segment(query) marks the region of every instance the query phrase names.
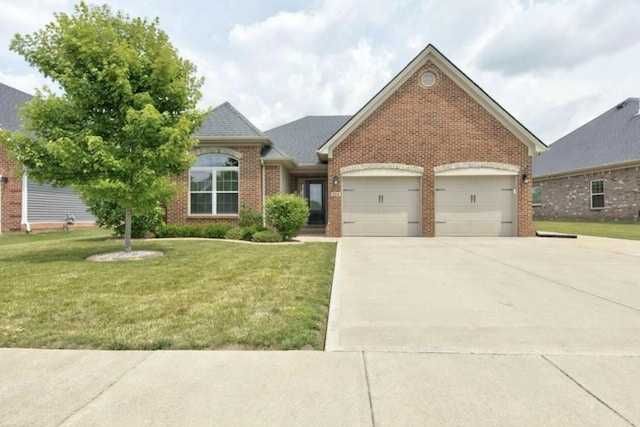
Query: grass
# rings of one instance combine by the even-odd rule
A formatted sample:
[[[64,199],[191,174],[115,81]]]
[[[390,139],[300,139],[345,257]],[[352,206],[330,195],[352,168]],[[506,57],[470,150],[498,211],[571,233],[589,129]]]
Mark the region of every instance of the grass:
[[[108,233],[101,230],[80,231],[0,236],[0,347],[72,348],[77,349],[203,349],[237,348],[244,349],[323,349],[335,249],[333,243],[309,243],[302,245],[251,245],[210,240],[162,240],[134,242],[134,250],[159,250],[164,252],[164,257],[133,261],[107,262],[89,262],[84,259],[93,254],[121,250],[121,242],[107,242]]]
[[[537,220],[534,222],[536,230],[541,231],[557,232],[584,235],[635,240],[640,240],[640,224],[636,223],[612,222],[592,222],[570,221],[561,221]]]

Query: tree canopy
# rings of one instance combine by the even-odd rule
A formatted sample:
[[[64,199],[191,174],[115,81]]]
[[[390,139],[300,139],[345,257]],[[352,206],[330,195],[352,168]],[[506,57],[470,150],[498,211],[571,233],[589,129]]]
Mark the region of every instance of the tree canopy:
[[[113,13],[108,6],[90,6],[82,2],[75,6],[73,14],[54,14],[55,19],[41,30],[29,35],[16,34],[9,48],[25,58],[27,62],[59,86],[59,93],[46,88],[36,91],[35,97],[24,106],[21,112],[26,132],[5,133],[4,140],[16,159],[27,168],[30,178],[40,182],[51,182],[55,185],[74,187],[87,202],[99,199],[115,202],[126,211],[125,252],[130,250],[130,226],[132,214],[144,214],[156,208],[158,201],[167,199],[176,191],[169,178],[187,170],[194,158],[188,153],[198,141],[191,136],[201,124],[206,112],[196,108],[203,80],[195,76],[196,68],[192,63],[180,57],[156,19],[131,18],[121,12]]]

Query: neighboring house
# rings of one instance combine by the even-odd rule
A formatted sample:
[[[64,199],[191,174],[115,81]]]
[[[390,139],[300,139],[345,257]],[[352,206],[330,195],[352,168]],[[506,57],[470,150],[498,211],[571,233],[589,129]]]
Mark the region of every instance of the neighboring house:
[[[214,109],[196,136],[201,142],[194,152],[199,160],[179,179],[185,191],[168,206],[167,217],[171,224],[204,224],[218,221],[236,223],[238,210],[243,204],[261,212],[266,195],[296,192],[308,199],[311,210],[310,223],[326,226],[328,236],[533,236],[530,177],[532,158],[545,151],[547,147],[490,97],[433,46],[429,45],[353,116],[306,117],[265,132],[260,131],[228,103]]]
[[[533,161],[534,186],[533,191],[534,217],[542,219],[576,219],[592,221],[638,221],[640,214],[640,98],[629,98],[611,109],[550,145],[548,153]]]
[[[73,215],[76,221],[74,227],[93,226],[95,222],[94,217],[88,213],[86,208],[74,191],[68,188],[54,188],[47,184],[38,184],[31,181],[23,174],[22,169],[9,159],[4,145],[0,143],[0,233],[27,231],[34,229],[44,229],[61,228],[68,213]],[[16,108],[33,98],[30,95],[0,83],[0,128],[11,130],[18,130],[22,127]]]

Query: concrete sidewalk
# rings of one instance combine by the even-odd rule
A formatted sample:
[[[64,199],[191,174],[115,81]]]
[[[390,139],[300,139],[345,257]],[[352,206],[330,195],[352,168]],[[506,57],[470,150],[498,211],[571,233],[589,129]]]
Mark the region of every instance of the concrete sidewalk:
[[[640,358],[619,356],[488,355],[363,352],[266,352],[190,351],[126,352],[55,350],[0,349],[0,426],[203,426],[207,425],[252,426],[442,426],[450,425],[561,426],[640,426]]]

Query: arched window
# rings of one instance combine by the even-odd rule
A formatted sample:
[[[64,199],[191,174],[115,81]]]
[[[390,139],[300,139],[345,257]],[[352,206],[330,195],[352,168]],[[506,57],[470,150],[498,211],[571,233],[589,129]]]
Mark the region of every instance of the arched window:
[[[206,154],[199,156],[189,172],[189,214],[196,215],[211,215],[238,214],[239,169],[237,159],[221,154]]]

